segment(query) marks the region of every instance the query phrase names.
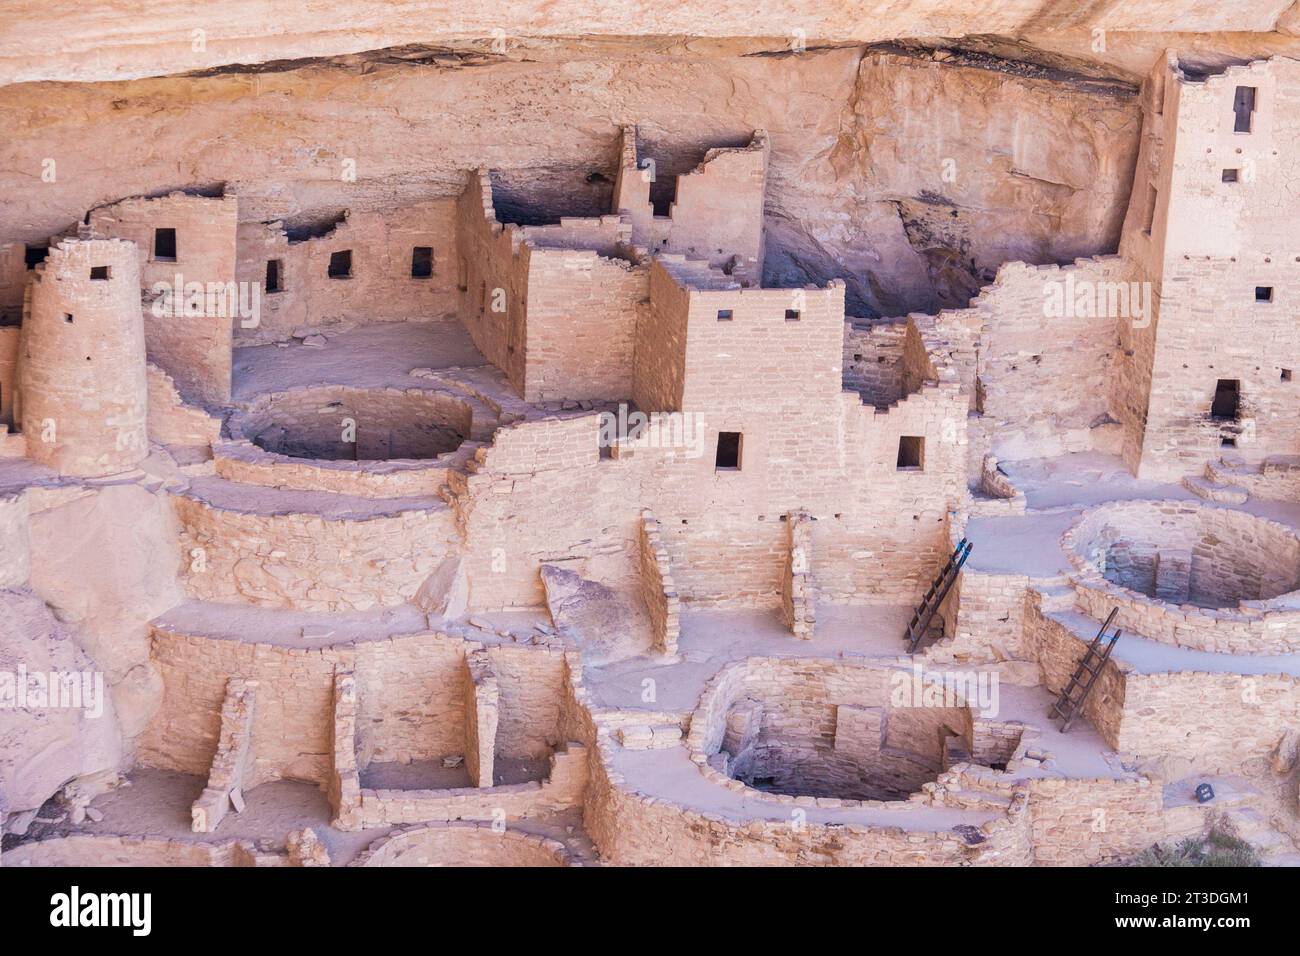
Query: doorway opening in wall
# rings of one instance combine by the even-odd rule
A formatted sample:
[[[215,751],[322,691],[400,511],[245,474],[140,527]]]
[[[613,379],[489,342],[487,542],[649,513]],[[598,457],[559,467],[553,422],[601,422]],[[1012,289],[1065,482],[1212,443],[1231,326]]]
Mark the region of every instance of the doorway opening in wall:
[[[1239,380],[1221,380],[1217,381],[1211,409],[1211,418],[1217,421],[1236,421],[1239,417],[1240,391]]]
[[[25,246],[25,262],[27,270],[32,270],[47,258],[49,250],[48,247],[43,247]]]
[[[430,278],[433,273],[433,252],[432,247],[414,247],[412,253],[411,278]]]
[[[154,232],[154,244],[153,261],[177,261],[177,243],[176,230],[172,228],[156,228]]]
[[[715,469],[719,471],[740,471],[741,465],[742,441],[743,437],[742,433],[734,432],[720,432],[718,442],[715,460]]]
[[[650,199],[652,206],[652,212],[655,217],[666,218],[671,216],[673,203],[675,203],[677,190],[677,175],[658,176],[653,179],[650,186]]]
[[[1255,301],[1258,303],[1269,303],[1273,302],[1273,287],[1256,286],[1255,289]]]
[[[1251,133],[1256,100],[1256,87],[1238,86],[1235,91],[1234,102],[1234,112],[1235,116],[1234,133]]]
[[[90,279],[93,281],[108,281],[111,276],[111,268],[108,266],[95,266],[90,268]]]
[[[342,250],[331,254],[328,267],[328,278],[345,279],[352,277],[352,250]]]
[[[271,259],[267,261],[266,266],[264,287],[266,293],[277,293],[283,291],[282,278],[282,260]]]
[[[924,464],[924,436],[901,436],[899,442],[896,466],[898,470],[923,470]]]

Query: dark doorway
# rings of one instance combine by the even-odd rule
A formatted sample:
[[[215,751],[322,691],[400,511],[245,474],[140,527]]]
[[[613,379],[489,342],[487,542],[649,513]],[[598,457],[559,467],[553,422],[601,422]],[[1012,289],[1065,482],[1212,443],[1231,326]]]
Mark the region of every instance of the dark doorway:
[[[411,276],[415,278],[430,278],[433,273],[433,251],[431,247],[414,247],[412,255]]]
[[[1240,399],[1239,380],[1218,380],[1211,409],[1211,416],[1214,420],[1225,421],[1236,421],[1239,417],[1239,405]]]
[[[739,470],[741,466],[741,456],[742,434],[735,432],[720,432],[715,461],[716,470]]]

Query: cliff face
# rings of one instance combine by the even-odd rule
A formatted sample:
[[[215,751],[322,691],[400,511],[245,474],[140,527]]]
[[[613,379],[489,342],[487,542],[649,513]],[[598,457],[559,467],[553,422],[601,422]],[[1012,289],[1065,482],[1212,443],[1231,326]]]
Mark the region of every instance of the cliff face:
[[[14,135],[0,169],[0,241],[40,242],[78,221],[89,208],[127,196],[224,182],[239,197],[241,219],[252,222],[366,209],[457,194],[469,168],[498,169],[498,186],[518,209],[543,219],[608,210],[622,123],[637,122],[664,174],[690,170],[708,146],[745,142],[755,129],[769,129],[773,146],[767,198],[768,282],[798,284],[846,278],[852,313],[889,315],[964,303],[990,271],[1007,259],[1048,262],[1115,250],[1140,126],[1134,86],[1061,70],[1013,70],[1003,61],[937,53],[844,47],[773,56],[676,49],[651,56],[632,44],[580,44],[529,62],[476,57],[317,63],[272,72],[185,76],[100,84],[21,84],[0,89],[0,119]],[[29,188],[49,158],[55,160],[55,180]]]
[[[1182,32],[1296,33],[1293,0],[1127,0],[1123,3],[1099,3],[1088,0],[914,0],[905,3],[853,0],[809,4],[800,0],[772,0],[757,7],[747,0],[606,0],[598,5],[580,0],[467,4],[449,0],[358,0],[335,4],[298,0],[133,0],[94,5],[63,0],[10,2],[5,32],[0,38],[0,83],[56,79],[86,81],[133,78],[226,66],[348,54],[409,44],[456,42],[501,50],[522,37],[664,37],[761,38],[779,42],[866,42],[918,36],[999,35],[1009,37],[1053,37],[1085,50],[1098,29],[1112,34]]]

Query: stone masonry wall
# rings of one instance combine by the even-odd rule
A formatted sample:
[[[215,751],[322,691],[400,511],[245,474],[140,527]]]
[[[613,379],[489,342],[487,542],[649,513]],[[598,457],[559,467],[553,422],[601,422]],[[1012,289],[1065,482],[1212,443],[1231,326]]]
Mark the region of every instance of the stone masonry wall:
[[[193,282],[205,289],[210,282],[224,288],[235,281],[238,204],[236,197],[228,194],[218,198],[174,192],[164,197],[130,199],[90,210],[88,221],[94,235],[126,239],[135,243],[140,258],[139,275],[141,291],[149,299],[144,308],[146,338],[150,360],[169,373],[188,400],[217,404],[230,400],[233,327],[241,320],[234,314],[238,291],[223,315],[204,297],[201,314],[156,315],[151,300],[168,291],[174,304],[190,297],[183,290]],[[175,256],[163,258],[155,247],[156,229],[169,228],[175,231]]]
[[[329,326],[347,326],[380,321],[420,321],[453,315],[457,302],[457,223],[454,199],[416,201],[387,209],[351,211],[331,228],[316,227],[311,238],[302,238],[299,224],[283,221],[242,223],[239,228],[238,281],[257,284],[261,290],[261,313],[258,325],[235,324],[235,342],[241,346],[287,340],[295,329]],[[328,275],[331,254],[344,251],[352,252],[352,276],[335,280]],[[412,276],[413,254],[416,247],[431,249],[431,276]],[[267,263],[278,262],[280,291],[270,291],[266,284]]]
[[[215,508],[199,498],[181,495],[173,499],[182,530],[180,545],[186,569],[184,583],[189,595],[200,600],[244,602],[303,610],[363,610],[379,605],[396,605],[409,600],[452,548],[454,517],[448,509],[414,510],[372,517],[325,519],[309,513],[266,515]]]

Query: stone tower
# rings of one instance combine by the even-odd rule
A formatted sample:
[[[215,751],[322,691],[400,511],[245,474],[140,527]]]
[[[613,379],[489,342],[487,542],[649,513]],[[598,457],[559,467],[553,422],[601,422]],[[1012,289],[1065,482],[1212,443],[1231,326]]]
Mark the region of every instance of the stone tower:
[[[131,469],[148,454],[146,423],[147,393],[145,344],[140,293],[139,256],[134,242],[112,239],[65,239],[50,249],[47,259],[35,269],[30,290],[29,308],[22,327],[20,353],[21,420],[28,456],[65,474],[90,477],[110,475]]]

